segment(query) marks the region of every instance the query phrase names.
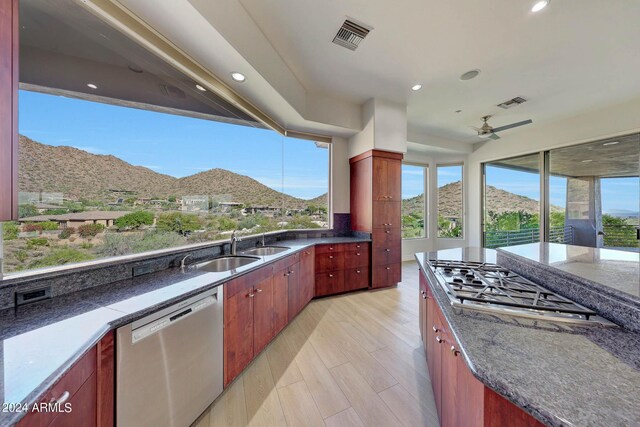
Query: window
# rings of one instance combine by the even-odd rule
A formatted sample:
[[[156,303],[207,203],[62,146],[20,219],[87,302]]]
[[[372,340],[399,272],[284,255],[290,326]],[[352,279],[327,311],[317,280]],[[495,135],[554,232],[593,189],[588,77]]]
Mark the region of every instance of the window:
[[[20,18],[31,31],[21,39],[21,89],[19,93],[19,221],[3,224],[3,257],[5,273],[137,253],[229,238],[235,228],[248,235],[279,229],[328,228],[329,145],[281,136],[162,62],[81,8],[45,8],[45,3],[25,2]],[[74,25],[80,20],[88,25]]]
[[[402,164],[402,238],[416,238],[425,237],[425,211],[426,213],[425,196],[427,167],[407,164]]]
[[[463,238],[463,165],[438,165],[437,170],[438,200],[438,238]]]
[[[536,242],[540,241],[540,173],[539,169],[540,155],[535,154],[488,163],[484,165],[484,246],[490,248]],[[559,212],[561,208],[553,205],[554,212]]]

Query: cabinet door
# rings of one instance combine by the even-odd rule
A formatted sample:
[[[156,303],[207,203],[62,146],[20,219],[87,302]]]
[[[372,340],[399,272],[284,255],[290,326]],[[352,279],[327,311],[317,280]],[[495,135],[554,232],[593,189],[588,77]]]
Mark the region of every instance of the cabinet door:
[[[250,362],[253,358],[254,352],[254,329],[253,304],[254,298],[253,287],[249,285],[245,286],[243,279],[236,279],[225,285],[225,294],[227,287],[234,289],[233,295],[229,297],[225,296],[224,309],[224,342],[225,356],[224,360],[225,370],[225,386],[229,384]]]
[[[397,263],[396,264],[378,265],[374,262],[372,282],[372,288],[380,288],[384,287],[395,286],[401,279],[401,264]]]
[[[316,253],[315,270],[316,273],[321,273],[325,272],[343,270],[344,268],[344,255],[343,251],[338,253]]]
[[[372,224],[373,228],[390,228],[401,229],[401,201],[373,201],[373,215]]]
[[[388,170],[389,160],[382,158],[373,158],[373,172],[372,176],[373,184],[373,200],[388,200]]]
[[[369,266],[364,267],[359,267],[349,270],[345,270],[344,289],[346,291],[350,291],[360,289],[365,289],[369,287],[370,275]]]
[[[273,281],[273,325],[274,329],[273,334],[274,336],[280,332],[286,325],[289,319],[289,311],[297,309],[299,298],[297,294],[299,291],[293,278],[292,273],[297,264],[279,271],[274,274]]]
[[[302,290],[301,294],[302,298],[300,309],[304,308],[308,302],[314,297],[315,275],[315,252],[314,248],[309,248],[301,253],[298,281],[299,285]]]
[[[369,252],[368,248],[354,251],[344,252],[344,269],[352,269],[358,267],[364,267],[370,265],[369,258]]]
[[[484,384],[475,378],[466,365],[464,358],[460,353],[455,353],[456,365],[456,403],[458,410],[456,417],[456,424],[461,426],[476,427],[483,426],[483,410]],[[455,349],[459,350],[457,344]]]
[[[254,355],[260,353],[264,347],[268,344],[275,334],[274,319],[275,310],[274,303],[274,279],[270,277],[260,282],[254,286],[253,311],[254,324],[253,331]],[[286,296],[286,282],[284,286]]]
[[[401,201],[401,171],[402,163],[400,160],[388,159],[387,162],[387,200],[396,201]]]
[[[96,375],[94,372],[90,377],[75,394],[71,397],[67,403],[70,404],[72,410],[67,413],[59,413],[48,426],[51,427],[71,427],[76,426],[89,427],[96,426],[97,416],[97,382]],[[64,403],[61,408],[64,410]]]
[[[426,279],[423,274],[419,271],[419,324],[420,334],[424,344],[426,348],[426,326],[427,320],[426,316],[427,310],[427,286]]]
[[[458,357],[453,353],[456,349],[456,344],[452,336],[449,332],[446,325],[442,335],[444,342],[440,343],[441,359],[441,411],[440,421],[442,427],[455,427],[457,422],[457,413],[461,408],[457,406],[457,377]],[[464,408],[470,402],[461,402]],[[444,325],[444,318],[440,321]]]
[[[336,271],[334,272],[317,273],[315,281],[315,296],[321,296],[330,295],[338,293],[344,292],[344,271]]]
[[[427,298],[427,361],[438,415],[441,420],[441,385],[442,381],[441,358],[441,349],[443,341],[442,334],[442,327],[439,318],[437,304],[433,298]]]

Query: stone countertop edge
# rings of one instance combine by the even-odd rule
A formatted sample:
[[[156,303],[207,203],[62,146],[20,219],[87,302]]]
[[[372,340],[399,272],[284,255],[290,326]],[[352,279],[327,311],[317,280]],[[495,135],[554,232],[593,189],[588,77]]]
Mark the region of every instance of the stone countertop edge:
[[[23,405],[28,404],[30,408],[42,395],[53,387],[64,374],[109,332],[178,302],[207,291],[244,275],[315,245],[348,243],[371,242],[371,238],[361,237],[323,237],[317,238],[277,241],[278,246],[292,245],[291,249],[278,254],[266,257],[261,257],[262,262],[258,262],[256,266],[214,281],[190,291],[173,296],[155,304],[140,308],[138,311],[130,313],[103,306],[99,304],[95,304],[96,309],[107,309],[121,315],[97,327],[95,333],[76,350],[73,355],[55,370],[19,403]],[[16,424],[25,416],[27,412],[0,412],[0,425],[12,426]],[[156,277],[163,272],[159,272],[151,275]],[[46,311],[43,311],[43,316],[46,316]]]
[[[640,298],[630,294],[607,286],[586,278],[566,271],[549,264],[539,262],[518,254],[497,247],[496,251],[499,263],[501,257],[514,259],[523,263],[530,267],[535,268],[549,272],[568,280],[572,280],[598,291],[619,299],[640,308]],[[526,275],[526,272],[521,272],[514,270],[519,274]]]
[[[481,327],[488,322],[495,323],[494,330],[498,330],[502,327],[507,328],[507,332],[516,325],[505,322],[495,322],[489,319],[485,313],[468,310],[457,309],[452,306],[442,287],[432,285],[435,281],[435,277],[425,264],[424,254],[415,254],[421,274],[425,274],[429,286],[440,309],[450,326],[450,330],[458,343],[466,365],[474,376],[482,383],[546,425],[553,426],[568,426],[581,425],[580,420],[584,422],[585,418],[583,412],[587,409],[574,407],[575,401],[568,401],[560,405],[564,410],[576,413],[575,418],[566,416],[563,412],[564,418],[555,412],[559,404],[558,396],[535,393],[531,395],[524,394],[511,384],[508,378],[501,378],[500,372],[492,371],[482,367],[483,363],[478,364],[474,363],[475,355],[468,352],[478,351],[482,348],[469,349],[477,344],[467,342],[464,327]],[[585,343],[591,339],[591,334],[596,334],[600,331],[593,331],[589,328],[572,330],[569,326],[568,330],[549,330],[550,333],[564,333],[572,337],[584,337]],[[623,362],[636,372],[640,370],[636,357],[633,361]],[[640,414],[629,419],[625,418],[629,423],[620,425],[637,425]],[[517,326],[536,334],[536,327],[527,326],[523,324]],[[599,424],[594,420],[587,425],[608,425],[605,423]],[[629,400],[626,395],[619,398],[610,397],[614,399]],[[628,331],[633,337],[637,341],[638,334]],[[581,393],[588,399],[590,391]],[[611,408],[615,412],[620,412],[620,408]],[[476,320],[482,323],[476,325],[472,324]],[[606,351],[611,352],[603,347],[601,355]],[[603,412],[601,407],[597,413]],[[537,338],[533,334],[531,339]],[[488,337],[489,341],[494,338]],[[597,397],[602,400],[601,396]]]

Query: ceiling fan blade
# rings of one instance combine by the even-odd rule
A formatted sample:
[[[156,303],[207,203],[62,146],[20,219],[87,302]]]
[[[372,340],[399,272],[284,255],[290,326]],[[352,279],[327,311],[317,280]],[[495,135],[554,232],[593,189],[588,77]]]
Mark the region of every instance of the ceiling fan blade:
[[[498,134],[492,133],[488,136],[489,139],[496,140],[500,139],[500,136],[496,135]]]
[[[532,119],[529,119],[524,121],[513,123],[509,125],[501,126],[502,127],[493,128],[494,133],[525,125],[532,123]]]

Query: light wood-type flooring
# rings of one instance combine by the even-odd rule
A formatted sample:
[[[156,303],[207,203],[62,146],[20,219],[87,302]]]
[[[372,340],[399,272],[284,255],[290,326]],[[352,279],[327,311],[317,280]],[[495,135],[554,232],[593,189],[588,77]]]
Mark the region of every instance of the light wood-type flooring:
[[[194,424],[195,427],[241,426],[325,426],[329,427],[350,426],[408,426],[438,426],[438,420],[418,325],[418,267],[414,261],[403,264],[403,282],[395,288],[372,292],[360,292],[314,300],[298,315],[200,417]]]

